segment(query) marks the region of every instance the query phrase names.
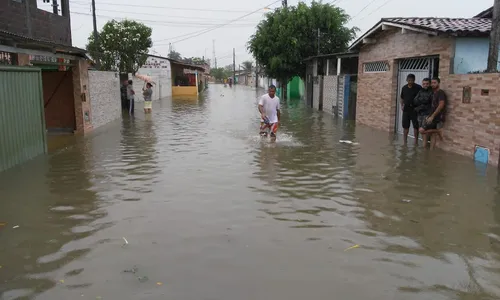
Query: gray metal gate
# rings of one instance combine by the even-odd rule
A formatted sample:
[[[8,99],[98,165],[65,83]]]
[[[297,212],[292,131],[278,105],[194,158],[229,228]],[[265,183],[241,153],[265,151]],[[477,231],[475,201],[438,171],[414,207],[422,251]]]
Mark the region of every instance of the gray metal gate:
[[[402,120],[402,111],[400,97],[401,91],[403,86],[406,85],[406,79],[409,74],[414,74],[416,78],[415,82],[420,85],[422,81],[425,78],[431,77],[431,75],[434,69],[434,58],[430,57],[424,58],[416,58],[404,59],[399,61],[398,78],[397,103],[396,123],[397,133],[403,133]],[[413,137],[413,126],[411,123],[410,128],[409,135]]]

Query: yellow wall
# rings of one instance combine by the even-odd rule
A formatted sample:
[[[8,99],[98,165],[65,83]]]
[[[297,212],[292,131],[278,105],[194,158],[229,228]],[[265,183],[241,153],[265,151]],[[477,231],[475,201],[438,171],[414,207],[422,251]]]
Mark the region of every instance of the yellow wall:
[[[173,86],[172,89],[172,95],[173,97],[178,96],[196,96],[198,95],[198,91],[197,86]]]

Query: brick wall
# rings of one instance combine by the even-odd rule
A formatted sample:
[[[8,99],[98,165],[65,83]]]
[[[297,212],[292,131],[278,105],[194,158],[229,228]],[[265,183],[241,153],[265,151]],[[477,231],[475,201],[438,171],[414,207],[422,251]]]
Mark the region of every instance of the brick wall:
[[[73,67],[72,66],[73,84],[73,90],[75,105],[75,113],[76,129],[76,133],[80,134],[84,134],[89,132],[93,129],[92,122],[92,116],[89,93],[88,90],[89,84],[88,65],[87,61],[83,60],[78,60],[72,61]]]
[[[359,58],[359,76],[358,80],[356,118],[357,122],[368,125],[375,128],[388,131],[394,131],[395,123],[397,88],[397,59],[435,55],[439,55],[439,72],[441,77],[448,75],[450,71],[450,64],[453,53],[453,47],[454,43],[452,38],[444,37],[430,37],[424,34],[408,32],[404,34],[398,29],[384,31],[377,36],[375,44],[368,44],[361,47]],[[362,65],[366,62],[374,62],[377,61],[387,61],[389,64],[389,71],[381,73],[364,73]]]
[[[73,89],[73,78],[71,71],[67,72],[49,71],[42,71],[42,77],[43,93],[45,108],[45,113],[46,129],[67,129],[72,131],[76,129],[75,118],[75,111]]]
[[[453,75],[447,76],[446,80],[442,80],[441,86],[448,96],[447,117],[444,129],[445,142],[437,144],[446,150],[458,153],[473,158],[474,148],[477,145],[488,148],[490,151],[489,163],[497,166],[499,158],[500,136],[500,112],[499,108],[500,94],[500,74],[477,74]],[[463,87],[471,87],[472,94],[470,103],[462,103]],[[481,95],[481,90],[489,90],[489,95]]]
[[[31,18],[31,33],[33,38],[45,40],[65,45],[71,45],[71,28],[69,16],[60,16],[37,8],[36,4],[36,0],[30,0],[28,3],[30,4],[29,11]],[[30,31],[28,27],[26,6],[23,0],[22,3],[10,0],[0,0],[0,30],[4,30],[25,36],[29,36]]]
[[[92,116],[92,124],[94,129],[104,125],[121,117],[121,102],[119,78],[115,72],[89,71],[89,93]]]

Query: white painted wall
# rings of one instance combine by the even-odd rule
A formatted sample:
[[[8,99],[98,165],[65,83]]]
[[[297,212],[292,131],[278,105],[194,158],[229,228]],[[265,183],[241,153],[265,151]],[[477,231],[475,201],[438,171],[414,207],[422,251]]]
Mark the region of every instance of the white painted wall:
[[[158,99],[172,96],[172,87],[171,68],[170,61],[166,59],[150,56],[149,56],[147,60],[145,65],[140,68],[137,73],[150,76],[155,82],[157,84],[153,86],[153,101]],[[136,92],[136,101],[143,101],[142,95],[141,93],[144,82],[140,79],[134,78],[134,88]]]

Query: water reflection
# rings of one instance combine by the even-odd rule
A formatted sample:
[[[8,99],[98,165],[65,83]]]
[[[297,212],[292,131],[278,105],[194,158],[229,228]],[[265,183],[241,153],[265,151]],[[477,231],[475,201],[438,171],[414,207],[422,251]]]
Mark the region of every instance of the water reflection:
[[[0,230],[0,247],[1,259],[0,280],[2,284],[0,295],[2,299],[15,299],[19,297],[30,297],[54,287],[59,281],[53,277],[53,272],[72,261],[85,255],[90,251],[90,247],[79,242],[104,227],[92,223],[106,214],[98,210],[96,193],[91,190],[90,171],[88,161],[89,153],[86,148],[76,147],[48,158],[40,158],[19,167],[0,174],[0,192],[2,196],[0,203],[0,220],[8,224]],[[19,225],[17,229],[12,228]]]

